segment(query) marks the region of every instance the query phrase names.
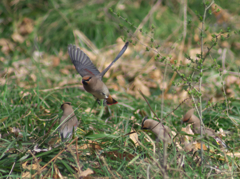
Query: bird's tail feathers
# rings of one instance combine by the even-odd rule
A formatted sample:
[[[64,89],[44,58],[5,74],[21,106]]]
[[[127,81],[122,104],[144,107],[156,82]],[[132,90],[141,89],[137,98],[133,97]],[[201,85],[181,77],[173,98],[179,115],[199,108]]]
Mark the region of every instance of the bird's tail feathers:
[[[106,100],[107,101],[107,105],[111,105],[119,103],[116,101],[116,100],[111,97],[111,96],[110,94]]]
[[[72,135],[72,132],[65,134],[63,131],[61,134],[60,132],[62,142],[66,142]]]

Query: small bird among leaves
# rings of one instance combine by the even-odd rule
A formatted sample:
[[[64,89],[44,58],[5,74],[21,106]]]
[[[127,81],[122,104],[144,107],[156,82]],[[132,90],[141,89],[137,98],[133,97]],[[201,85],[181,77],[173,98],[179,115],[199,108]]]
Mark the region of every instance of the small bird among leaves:
[[[146,116],[144,119],[143,117],[142,123],[142,127],[140,128],[144,129],[148,129],[152,131],[157,137],[157,140],[155,141],[159,142],[160,140],[164,141],[168,144],[171,144],[171,135],[170,137],[171,131],[168,126],[165,126],[159,122],[152,119],[148,119]]]
[[[126,42],[124,46],[117,56],[112,62],[109,66],[100,73],[86,54],[81,50],[75,46],[73,45],[69,45],[68,48],[68,52],[73,64],[78,72],[82,77],[82,81],[84,89],[88,92],[92,94],[97,100],[100,105],[100,99],[104,99],[104,102],[106,99],[107,105],[117,104],[116,103],[118,102],[116,100],[112,98],[107,87],[103,82],[102,79],[105,74],[110,68],[123,54],[126,50],[128,46],[129,42]]]
[[[201,124],[200,119],[196,116],[194,114],[194,110],[195,110],[194,108],[187,111],[187,112],[184,116],[182,120],[182,123],[187,123],[192,124],[192,129],[195,135],[196,134],[201,134]],[[227,148],[226,144],[216,135],[214,130],[210,128],[204,127],[203,126],[202,133],[202,134],[210,137],[214,138],[218,145],[220,145],[222,147]]]
[[[61,123],[60,129],[59,129],[62,141],[64,142],[71,137],[74,131],[76,130],[79,123],[77,117],[76,117],[73,109],[70,102],[64,102],[61,106],[62,111],[63,109],[63,114],[60,120],[60,125]]]

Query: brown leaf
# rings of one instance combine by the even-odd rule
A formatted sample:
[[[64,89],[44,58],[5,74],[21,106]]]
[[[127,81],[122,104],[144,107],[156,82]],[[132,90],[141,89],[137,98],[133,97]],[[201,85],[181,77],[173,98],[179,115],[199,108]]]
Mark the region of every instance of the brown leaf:
[[[21,178],[30,178],[31,174],[30,172],[23,172],[21,176]]]
[[[97,112],[94,108],[93,110],[92,108],[92,112],[90,106],[89,108],[88,108],[84,111],[88,113],[91,111],[91,113],[92,113],[96,114]]]
[[[12,37],[12,39],[16,42],[23,43],[24,42],[24,38],[18,33],[17,32],[13,33],[11,37]]]
[[[52,64],[54,68],[55,67],[58,66],[60,62],[60,58],[59,57],[55,57],[51,60],[53,60]]]
[[[195,145],[197,149],[201,149],[201,143],[199,142],[198,141]],[[207,150],[207,148],[205,144],[203,144],[203,150]]]
[[[19,26],[19,31],[21,35],[26,35],[32,32],[33,30],[33,20],[29,18],[27,18],[25,17],[22,22]]]
[[[196,59],[196,55],[201,53],[201,48],[194,48],[190,50],[189,53],[190,59],[191,57],[194,61]],[[185,63],[191,63],[191,61],[187,59],[186,58]]]
[[[0,123],[1,123],[8,119],[8,117],[3,117],[5,118],[0,119]]]
[[[60,72],[66,75],[68,75],[70,73],[69,70],[65,69],[60,69]]]
[[[116,77],[119,85],[123,87],[124,85],[125,87],[125,80],[123,76],[124,75],[119,75]]]
[[[14,49],[14,45],[15,47],[14,43],[12,43],[9,39],[1,38],[0,41],[0,46],[2,46],[2,47],[1,51],[5,54],[8,54],[10,52],[8,51],[13,51]]]
[[[226,85],[229,86],[230,86],[238,81],[239,78],[235,76],[231,75],[228,75],[225,79]]]
[[[162,74],[160,70],[158,69],[152,71],[148,74],[150,75],[151,79],[160,80],[162,79]]]
[[[112,152],[107,152],[106,155],[107,156],[111,159],[114,160],[116,160],[116,158],[121,160],[125,160],[124,159],[128,161],[132,160],[135,156],[133,154],[127,153],[120,153],[117,151],[110,151]]]
[[[129,137],[133,142],[137,148],[138,145],[139,147],[138,138],[138,134],[136,132],[131,134],[130,133]],[[133,128],[132,130],[131,128],[131,132],[134,132]]]
[[[54,164],[55,174],[54,178],[58,178],[63,179],[63,177],[61,173],[56,164]]]
[[[144,83],[140,80],[138,79],[140,78],[135,78],[134,83],[133,81],[133,86],[135,93],[136,98],[140,98],[142,96],[136,91],[141,90],[142,92],[145,96],[149,96],[151,95],[150,92],[149,88],[143,84]]]
[[[80,174],[80,177],[85,177],[94,173],[93,170],[92,170],[89,168],[88,168]]]
[[[28,166],[28,162],[26,162],[22,164],[23,169],[32,170],[37,170],[38,169],[38,165],[36,164],[29,164]]]
[[[50,110],[48,109],[44,109],[44,113],[50,113]]]
[[[88,149],[97,150],[101,150],[102,149],[98,143],[90,140],[89,139],[88,144],[85,144],[79,147],[79,149]]]
[[[37,79],[37,78],[35,74],[33,73],[31,73],[30,76],[35,83]]]

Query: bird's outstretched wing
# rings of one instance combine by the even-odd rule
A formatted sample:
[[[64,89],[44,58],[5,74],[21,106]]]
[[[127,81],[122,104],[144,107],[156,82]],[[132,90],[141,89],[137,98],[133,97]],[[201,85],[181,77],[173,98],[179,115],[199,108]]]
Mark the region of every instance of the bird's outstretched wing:
[[[87,76],[95,76],[99,74],[101,74],[100,73],[96,67],[94,65],[87,55],[81,50],[74,45],[69,45],[68,48],[68,52],[73,64],[78,72],[82,77]]]
[[[101,80],[104,75],[115,62],[123,55],[126,50],[128,46],[129,42],[126,42],[124,46],[117,56],[108,67],[101,72],[98,76],[100,76]]]

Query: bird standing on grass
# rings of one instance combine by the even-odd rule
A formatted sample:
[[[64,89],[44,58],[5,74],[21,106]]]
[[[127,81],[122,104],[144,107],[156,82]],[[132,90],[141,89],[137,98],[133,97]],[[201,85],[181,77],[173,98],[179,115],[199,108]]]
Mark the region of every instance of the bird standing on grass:
[[[184,116],[182,120],[183,123],[187,123],[192,124],[193,128],[192,131],[193,129],[194,134],[201,134],[201,124],[200,119],[196,116],[194,114],[194,108],[192,109],[190,109]],[[216,135],[214,130],[210,128],[204,127],[202,129],[202,134],[208,136],[209,136],[215,139],[218,144],[223,147],[227,148],[226,144]]]
[[[98,103],[100,103],[100,99],[102,99],[106,100],[108,105],[116,104],[117,102],[116,100],[112,98],[107,87],[103,82],[102,79],[104,75],[109,69],[123,54],[126,50],[128,46],[129,42],[126,42],[124,46],[117,56],[109,66],[100,73],[86,54],[74,45],[69,45],[68,48],[68,52],[73,64],[78,72],[83,78],[82,79],[83,86],[86,91],[90,93],[97,99]]]
[[[157,141],[161,140],[167,142],[167,144],[171,144],[171,135],[170,137],[171,129],[170,131],[169,127],[165,126],[159,122],[152,119],[148,119],[146,116],[144,119],[143,117],[142,123],[142,127],[140,128],[144,129],[148,129],[152,130],[152,131],[157,137]]]
[[[60,122],[61,126],[59,130],[60,132],[61,138],[63,142],[67,140],[68,138],[72,136],[72,134],[77,128],[78,124],[78,120],[74,113],[74,111],[72,107],[70,102],[66,102],[61,105],[61,109],[63,110],[63,115],[60,120]]]

